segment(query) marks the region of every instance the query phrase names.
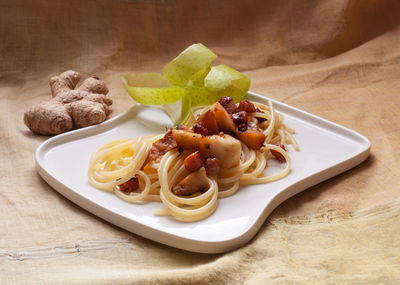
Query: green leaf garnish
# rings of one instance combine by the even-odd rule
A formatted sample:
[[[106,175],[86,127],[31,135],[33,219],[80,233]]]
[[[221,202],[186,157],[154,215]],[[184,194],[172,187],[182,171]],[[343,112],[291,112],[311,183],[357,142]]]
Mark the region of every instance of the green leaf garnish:
[[[179,101],[186,92],[183,88],[178,86],[174,86],[170,84],[166,80],[161,74],[157,73],[144,73],[142,74],[130,74],[122,76],[122,80],[128,92],[136,102],[145,105],[163,105]]]
[[[192,45],[187,48],[173,60],[165,65],[163,69],[163,75],[171,84],[180,86],[184,87],[195,74],[204,68],[211,66],[211,64],[217,57],[215,54],[202,44],[198,43]]]
[[[211,92],[218,93],[219,97],[224,96],[228,96],[234,99],[235,102],[238,102],[243,99],[243,93],[248,91],[250,84],[250,79],[243,74],[228,66],[222,64],[211,68],[210,72],[207,75],[204,80],[204,84],[207,89]]]
[[[233,98],[235,102],[242,100],[247,94],[250,84],[250,79],[245,75],[226,65],[220,65],[212,67],[212,63],[217,57],[215,54],[202,44],[194,44],[187,48],[183,52],[170,62],[166,64],[163,70],[163,74],[155,73],[129,74],[122,76],[122,80],[128,92],[135,101],[144,105],[162,105],[172,120],[174,124],[185,123],[190,116],[192,107],[204,105],[209,105],[215,102],[222,96],[229,96]]]

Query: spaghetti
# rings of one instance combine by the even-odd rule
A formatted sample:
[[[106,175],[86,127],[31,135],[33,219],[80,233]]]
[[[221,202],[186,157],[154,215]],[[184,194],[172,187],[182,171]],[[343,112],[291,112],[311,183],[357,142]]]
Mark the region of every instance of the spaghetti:
[[[92,156],[88,172],[89,183],[97,189],[113,192],[120,198],[130,203],[142,203],[146,201],[155,201],[162,202],[164,209],[156,210],[155,215],[170,215],[178,220],[188,222],[196,221],[206,218],[215,211],[219,198],[231,196],[239,190],[240,184],[259,184],[266,183],[283,178],[291,171],[291,159],[282,145],[290,144],[297,152],[299,148],[293,136],[294,130],[283,124],[283,115],[278,113],[274,109],[271,101],[266,105],[245,100],[252,107],[246,111],[240,110],[242,102],[238,105],[223,106],[224,110],[220,113],[222,104],[199,110],[190,124],[192,128],[186,127],[183,131],[169,130],[170,137],[166,138],[168,134],[162,135],[141,136],[135,139],[123,139],[114,141],[100,147]],[[229,119],[246,115],[244,126],[242,121],[233,124],[227,121],[229,126],[234,125],[236,134],[224,128],[225,135],[218,129],[219,134],[207,135],[192,131],[197,129],[210,131],[209,116],[204,114],[215,111],[217,120],[220,114],[229,114]],[[265,176],[264,171],[267,167],[267,162],[275,156],[286,164],[283,170],[272,175]],[[134,191],[124,191],[122,185],[129,183],[134,178],[137,184]],[[233,166],[226,167],[228,160],[235,156],[234,151],[240,151]],[[190,150],[178,135],[183,135],[190,140]],[[254,141],[261,136],[263,140],[261,146],[254,147]],[[221,144],[229,156],[223,157],[218,144]],[[217,122],[217,126],[225,126],[221,122]],[[201,163],[198,168],[196,162]],[[251,140],[246,139],[247,134]],[[214,147],[216,153],[212,153]]]

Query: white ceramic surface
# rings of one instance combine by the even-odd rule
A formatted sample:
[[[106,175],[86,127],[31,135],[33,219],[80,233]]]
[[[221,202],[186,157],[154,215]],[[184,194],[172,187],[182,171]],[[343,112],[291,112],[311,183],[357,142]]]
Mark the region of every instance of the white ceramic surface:
[[[152,202],[141,205],[127,203],[111,193],[107,193],[94,188],[88,183],[87,170],[91,154],[100,146],[110,141],[122,138],[131,138],[143,135],[163,132],[170,123],[168,117],[161,111],[155,107],[136,106],[124,113],[102,124],[74,131],[51,138],[40,145],[36,152],[36,163],[39,174],[57,191],[75,203],[101,218],[129,231],[164,244],[191,251],[206,253],[216,253],[228,251],[244,245],[255,235],[272,210],[285,200],[311,186],[356,166],[368,157],[371,143],[363,136],[353,131],[279,102],[273,101],[275,109],[285,116],[284,123],[297,131],[295,137],[300,147],[300,151],[296,152],[289,146],[288,151],[292,161],[292,169],[288,176],[282,179],[268,184],[244,186],[233,196],[219,200],[217,210],[208,219],[191,223],[179,222],[170,217],[154,216],[153,211],[162,207],[162,203]],[[267,98],[250,92],[247,99],[267,104]],[[272,161],[266,173],[273,173],[283,165]]]

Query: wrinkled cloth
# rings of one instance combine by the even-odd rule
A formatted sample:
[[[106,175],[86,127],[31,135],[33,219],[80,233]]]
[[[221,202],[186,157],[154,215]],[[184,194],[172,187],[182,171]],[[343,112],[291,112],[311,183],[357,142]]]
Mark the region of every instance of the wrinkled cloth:
[[[2,284],[141,284],[145,283],[180,284],[395,284],[400,282],[400,222],[400,145],[400,18],[400,2],[368,0],[308,1],[174,1],[170,0],[134,1],[89,0],[81,1],[17,1],[0,1],[0,156],[0,279]],[[357,167],[310,188],[282,203],[270,216],[254,239],[242,248],[227,253],[215,255],[192,253],[159,244],[113,226],[72,203],[52,189],[35,171],[34,150],[49,137],[33,135],[23,123],[23,113],[30,106],[50,98],[48,78],[69,69],[77,70],[85,77],[95,74],[107,83],[113,103],[111,117],[120,114],[135,104],[123,88],[120,75],[127,72],[161,71],[162,66],[190,44],[202,42],[219,56],[219,61],[236,68],[252,79],[250,90],[296,107],[359,132],[372,142],[371,156]]]

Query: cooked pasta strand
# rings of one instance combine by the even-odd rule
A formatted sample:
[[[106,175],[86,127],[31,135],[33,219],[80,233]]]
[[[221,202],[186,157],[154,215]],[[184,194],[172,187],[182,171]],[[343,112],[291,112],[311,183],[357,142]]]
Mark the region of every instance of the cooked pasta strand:
[[[264,146],[258,150],[251,149],[241,142],[241,155],[239,165],[229,168],[221,168],[217,176],[207,176],[208,189],[188,196],[177,196],[171,189],[188,174],[183,161],[191,152],[185,152],[181,153],[175,148],[162,155],[160,159],[151,161],[145,165],[152,143],[161,138],[163,135],[143,136],[136,139],[122,139],[113,141],[102,146],[92,155],[88,171],[89,181],[95,188],[115,193],[117,197],[129,203],[160,202],[164,205],[163,209],[156,210],[154,214],[162,216],[169,215],[180,221],[191,222],[203,219],[211,215],[217,207],[218,198],[224,198],[235,194],[239,189],[241,184],[259,184],[271,182],[285,177],[291,170],[291,160],[287,152],[278,145],[289,144],[298,152],[299,147],[294,137],[294,130],[283,124],[284,116],[274,110],[272,102],[268,101],[268,105],[253,103],[258,108],[257,112],[249,113],[248,121],[256,123],[261,119],[258,125],[265,136]],[[281,154],[285,160],[285,167],[278,173],[266,176],[264,172],[267,167],[267,161],[273,156],[271,151]],[[135,192],[125,193],[118,187],[135,176],[139,179],[140,187]]]

